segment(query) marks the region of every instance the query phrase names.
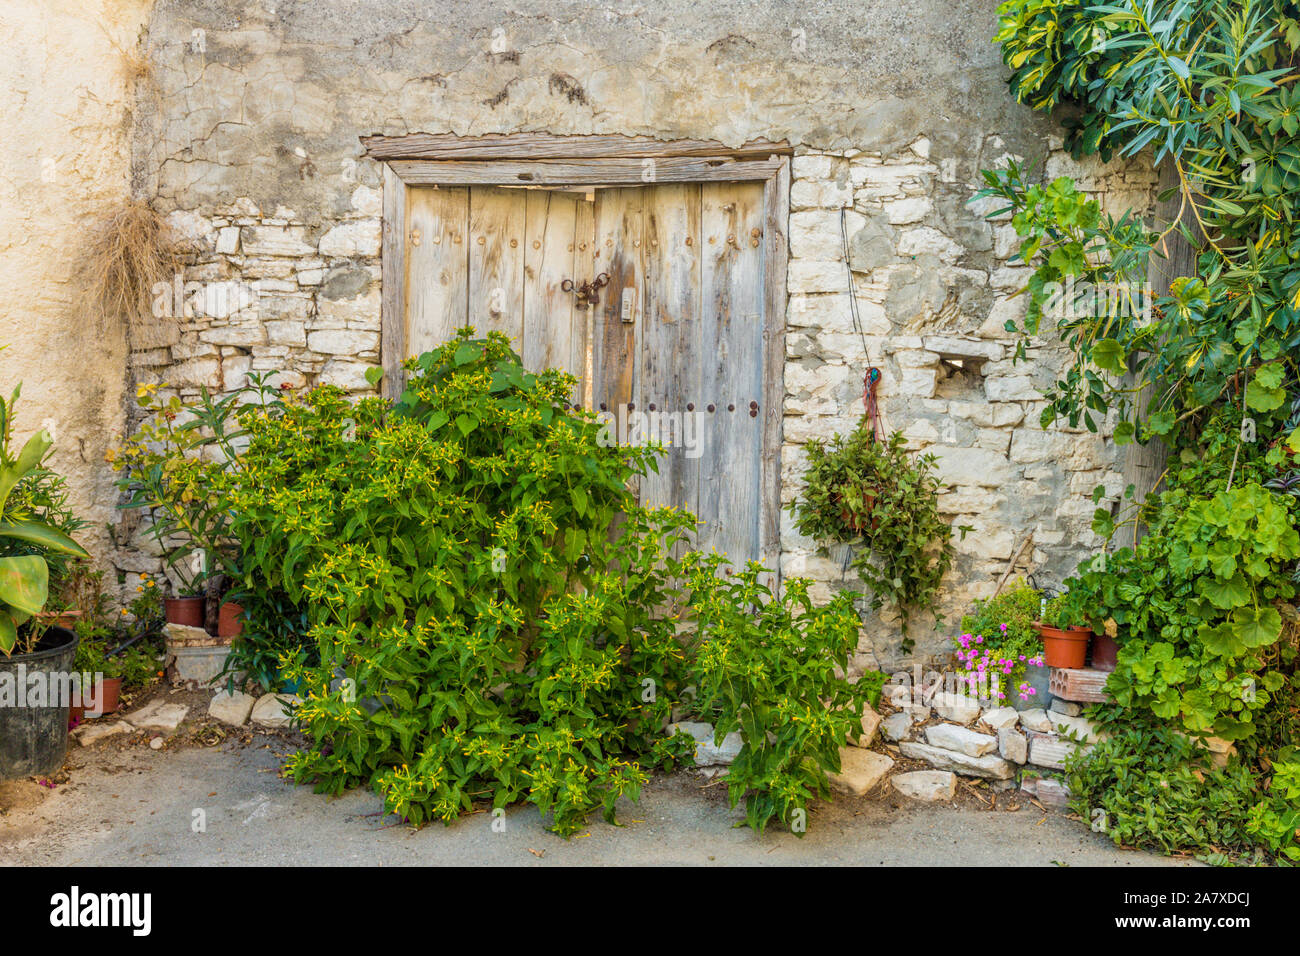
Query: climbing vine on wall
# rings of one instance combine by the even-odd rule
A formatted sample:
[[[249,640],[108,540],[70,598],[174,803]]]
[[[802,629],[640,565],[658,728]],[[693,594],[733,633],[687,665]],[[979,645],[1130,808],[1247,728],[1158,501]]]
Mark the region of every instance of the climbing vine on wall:
[[[1300,235],[1295,226],[1300,189],[1300,18],[1300,7],[1284,0],[1151,0],[1091,5],[1055,0],[1011,0],[1000,7],[1000,41],[1016,98],[1039,109],[1069,103],[1081,109],[1067,121],[1068,144],[1076,155],[1129,156],[1148,150],[1176,172],[1177,183],[1161,200],[1176,198],[1181,205],[1176,227],[1199,252],[1194,275],[1172,276],[1169,293],[1152,297],[1143,289],[1149,252],[1163,239],[1132,216],[1110,217],[1068,180],[1031,186],[1019,164],[986,172],[985,196],[1003,200],[1022,243],[1022,260],[1034,267],[1027,318],[1008,327],[1030,337],[1038,332],[1045,313],[1056,319],[1075,360],[1050,394],[1044,424],[1060,416],[1094,429],[1109,408],[1117,408],[1125,423],[1116,433],[1117,442],[1172,435],[1183,422],[1236,389],[1244,389],[1247,408],[1265,413],[1282,407],[1300,343]],[[1135,407],[1135,383],[1160,385],[1149,410]]]
[[[1006,327],[1019,335],[1018,356],[1037,335],[1056,334],[1068,350],[1067,367],[1047,391],[1042,426],[1061,420],[1096,431],[1109,424],[1117,444],[1163,440],[1170,448],[1169,468],[1143,506],[1149,533],[1136,545],[1089,559],[1065,585],[1122,646],[1107,688],[1115,703],[1093,710],[1114,742],[1070,762],[1075,810],[1114,821],[1113,839],[1197,851],[1210,860],[1251,851],[1280,860],[1300,859],[1295,825],[1300,819],[1300,624],[1294,601],[1300,538],[1300,381],[1300,233],[1296,228],[1300,160],[1300,6],[1289,0],[1131,0],[1093,4],[1047,0],[1009,0],[999,8],[1001,44],[1014,96],[1038,110],[1068,105],[1067,144],[1076,157],[1151,157],[1173,184],[1159,196],[1175,225],[1154,227],[1131,212],[1111,216],[1067,177],[1041,183],[1018,161],[985,173],[981,198],[1001,200],[992,216],[1010,216],[1029,275],[1025,318]],[[1212,735],[1236,742],[1228,769],[1206,774],[1197,740]],[[1175,229],[1195,253],[1191,266],[1176,270],[1166,255]],[[1179,827],[1189,805],[1216,816],[1216,828]],[[1098,508],[1093,529],[1108,538],[1117,525],[1109,508]],[[1153,295],[1151,268],[1165,291]]]

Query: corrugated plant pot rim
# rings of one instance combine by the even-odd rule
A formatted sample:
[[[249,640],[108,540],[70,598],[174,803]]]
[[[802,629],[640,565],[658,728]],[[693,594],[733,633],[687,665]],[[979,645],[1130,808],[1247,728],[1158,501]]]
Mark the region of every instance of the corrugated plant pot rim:
[[[59,626],[53,626],[46,633],[46,637],[41,638],[43,644],[50,634],[67,636],[60,644],[26,654],[0,655],[0,665],[8,663],[28,663],[37,662],[61,654],[67,650],[70,642],[74,651],[80,639],[76,633],[67,628]]]

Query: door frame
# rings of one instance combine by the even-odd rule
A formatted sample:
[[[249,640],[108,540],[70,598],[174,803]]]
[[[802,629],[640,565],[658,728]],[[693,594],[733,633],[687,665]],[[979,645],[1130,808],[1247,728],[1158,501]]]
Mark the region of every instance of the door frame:
[[[406,357],[406,306],[407,188],[415,186],[525,186],[549,188],[644,186],[668,183],[757,182],[763,183],[764,300],[763,357],[764,398],[760,479],[760,558],[780,580],[780,485],[787,293],[788,233],[791,146],[787,143],[755,140],[736,148],[710,140],[659,140],[651,137],[616,135],[569,136],[540,133],[497,134],[474,137],[421,133],[398,136],[361,136],[366,156],[382,163],[383,193],[381,264],[381,358],[384,395],[395,398],[404,383],[402,364]]]

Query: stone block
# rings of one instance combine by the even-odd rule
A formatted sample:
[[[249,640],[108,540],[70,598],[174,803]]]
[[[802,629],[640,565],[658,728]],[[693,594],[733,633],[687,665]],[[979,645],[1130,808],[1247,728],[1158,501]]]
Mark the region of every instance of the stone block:
[[[1011,727],[1005,727],[998,731],[998,750],[1001,757],[1016,764],[1024,764],[1028,756],[1028,742],[1025,736]]]
[[[241,726],[247,722],[254,706],[255,699],[249,695],[239,691],[232,692],[224,690],[214,695],[209,705],[209,716],[234,726]]]
[[[897,792],[911,799],[928,802],[952,800],[956,795],[957,780],[956,775],[949,771],[929,770],[927,771],[914,771],[896,775],[890,778],[890,783]]]
[[[905,741],[899,744],[901,753],[905,756],[926,761],[935,769],[951,771],[964,776],[971,776],[997,780],[1011,779],[1015,771],[1014,765],[1000,757],[992,754],[974,757],[921,743]]]
[[[944,719],[958,724],[967,725],[973,722],[979,717],[981,710],[980,704],[976,698],[956,693],[940,693],[933,696],[932,704],[937,714]]]
[[[989,753],[997,747],[997,739],[962,726],[951,724],[940,724],[930,726],[925,729],[926,740],[932,746],[958,752],[971,757],[979,757]]]
[[[894,760],[888,756],[865,749],[848,747],[840,749],[841,769],[839,773],[832,773],[828,775],[832,787],[841,792],[862,796],[869,792],[885,778],[894,764]]]
[[[287,694],[267,694],[257,699],[251,710],[251,722],[273,729],[283,729],[290,727],[292,719],[289,710],[301,702],[299,696]]]

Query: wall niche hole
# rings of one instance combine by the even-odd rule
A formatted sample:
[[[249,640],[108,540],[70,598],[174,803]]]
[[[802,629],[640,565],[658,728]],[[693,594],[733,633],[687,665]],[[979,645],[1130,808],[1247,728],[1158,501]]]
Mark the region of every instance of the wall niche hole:
[[[936,383],[936,397],[942,399],[983,400],[985,394],[983,368],[986,360],[979,358],[954,356],[940,358]]]

